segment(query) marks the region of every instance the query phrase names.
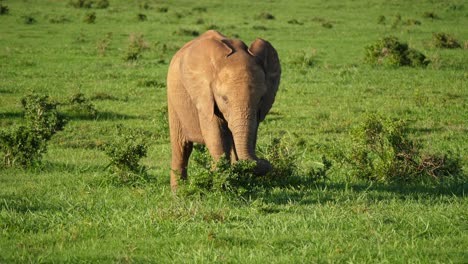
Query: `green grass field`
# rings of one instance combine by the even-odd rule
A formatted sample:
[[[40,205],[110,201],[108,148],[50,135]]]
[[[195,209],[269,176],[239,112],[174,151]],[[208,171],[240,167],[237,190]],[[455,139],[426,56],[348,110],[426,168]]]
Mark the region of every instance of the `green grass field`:
[[[21,99],[32,91],[62,102],[80,92],[90,99],[97,111],[96,117],[67,114],[68,124],[52,138],[40,165],[30,168],[0,168],[0,263],[98,263],[102,262],[157,263],[462,263],[468,263],[468,202],[466,197],[468,154],[468,4],[464,1],[407,1],[401,0],[335,1],[164,1],[110,0],[107,8],[75,8],[65,0],[0,1],[9,10],[0,15],[0,129],[6,129],[21,124],[23,115]],[[266,146],[275,138],[282,138],[297,155],[297,166],[302,171],[311,166],[320,167],[322,154],[333,161],[326,179],[285,186],[273,186],[249,197],[215,193],[199,196],[174,196],[169,189],[170,150],[167,126],[164,120],[166,104],[166,75],[169,61],[177,49],[196,35],[212,28],[250,43],[257,37],[269,40],[278,51],[283,69],[282,80],[273,110],[259,129],[259,148]],[[421,151],[429,153],[452,153],[459,157],[462,171],[451,178],[429,181],[423,179],[410,182],[372,181],[353,176],[346,164],[329,154],[348,149],[351,144],[350,132],[368,113],[377,113],[387,117],[408,121],[409,137],[421,143]],[[151,140],[142,163],[148,168],[149,180],[134,186],[112,184],[107,180],[109,159],[99,146],[113,141],[114,127],[118,124],[147,131]],[[390,67],[367,65],[364,60],[366,46],[390,34],[426,55],[431,62],[427,67]],[[462,48],[446,49],[435,47],[432,38],[435,32],[449,33],[457,39]],[[128,61],[130,36],[142,35],[145,48],[137,60]]]

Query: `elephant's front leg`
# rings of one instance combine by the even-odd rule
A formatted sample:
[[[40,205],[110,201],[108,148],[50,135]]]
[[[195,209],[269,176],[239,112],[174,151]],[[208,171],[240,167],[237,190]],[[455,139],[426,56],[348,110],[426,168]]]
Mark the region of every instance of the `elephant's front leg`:
[[[202,118],[200,118],[200,125],[204,141],[205,144],[214,162],[217,162],[223,153],[228,161],[231,157],[231,150],[233,142],[231,133],[230,132],[225,121],[219,118],[214,117],[213,120],[205,120]]]

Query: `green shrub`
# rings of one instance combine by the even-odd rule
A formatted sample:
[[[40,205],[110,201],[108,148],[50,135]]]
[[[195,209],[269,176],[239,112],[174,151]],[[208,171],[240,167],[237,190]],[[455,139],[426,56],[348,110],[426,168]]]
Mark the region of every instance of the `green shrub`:
[[[433,40],[434,46],[438,47],[439,48],[446,48],[450,49],[461,48],[461,46],[459,43],[453,36],[443,32],[437,32],[439,33],[434,33],[432,38]]]
[[[121,125],[118,125],[110,143],[105,144],[103,148],[106,154],[110,158],[110,162],[107,167],[110,172],[110,181],[115,184],[134,185],[148,180],[147,170],[145,166],[139,164],[141,158],[146,157],[147,153],[147,144],[148,136],[144,131],[136,129],[130,129],[126,128]]]
[[[169,9],[168,7],[159,7],[155,9],[160,13],[167,13]]]
[[[304,23],[299,21],[296,19],[292,19],[287,21],[288,24],[299,25],[303,25]]]
[[[106,53],[112,40],[113,35],[112,32],[108,32],[104,38],[98,41],[96,45],[98,52],[101,56],[105,56]]]
[[[93,4],[93,1],[91,0],[70,0],[68,4],[73,7],[78,8],[91,8]]]
[[[28,127],[23,126],[8,129],[0,131],[0,150],[3,154],[3,166],[6,167],[15,167],[13,166],[27,167],[31,166],[40,161],[42,154],[46,152],[46,141]]]
[[[352,173],[355,177],[379,181],[411,181],[424,179],[427,176],[438,178],[450,176],[457,176],[461,171],[461,166],[460,159],[455,157],[451,154],[436,155],[420,154],[420,145],[409,138],[407,127],[404,121],[398,120],[394,121],[375,114],[369,114],[364,120],[351,134],[351,138],[353,143],[348,161],[352,166]]]
[[[25,167],[31,166],[40,162],[42,156],[47,150],[47,141],[57,132],[63,129],[66,122],[64,118],[57,112],[57,103],[52,101],[46,96],[40,96],[35,94],[31,94],[22,99],[22,104],[24,108],[24,125],[0,131],[0,150],[3,154],[3,166],[8,167],[16,166]]]
[[[382,16],[379,16],[378,21],[377,23],[383,25],[387,24],[386,23],[386,17],[384,15],[380,15]]]
[[[373,44],[366,47],[365,50],[365,61],[371,64],[375,64],[389,66],[426,66],[429,62],[425,55],[418,51],[410,48],[408,46],[406,43],[401,43],[396,37],[390,36],[382,39]]]
[[[22,16],[21,17],[21,18],[24,24],[28,24],[29,25],[37,23],[37,20],[31,15],[24,15]]]
[[[137,17],[138,21],[146,21],[147,20],[147,16],[145,14],[141,13],[139,13],[138,15],[137,13]]]
[[[54,16],[50,18],[49,17],[49,22],[53,24],[61,24],[70,22],[70,18],[69,20],[66,16],[63,15],[59,15],[61,16]]]
[[[290,187],[299,188],[302,186],[307,186],[317,181],[325,178],[328,171],[331,167],[331,162],[324,157],[322,159],[322,166],[319,168],[309,168],[303,169],[299,167],[299,156],[292,144],[278,138],[274,138],[269,144],[260,148],[259,153],[263,155],[272,165],[272,170],[264,176],[255,175],[256,161],[239,161],[233,164],[223,156],[214,166],[212,160],[205,146],[195,144],[191,159],[195,164],[191,168],[189,180],[181,186],[181,193],[185,195],[190,194],[225,193],[240,197],[255,195],[256,193],[267,192],[276,187]]]
[[[195,7],[191,9],[193,10],[192,11],[198,12],[201,13],[205,13],[207,12],[207,8],[205,7]]]
[[[91,24],[95,23],[96,19],[96,12],[90,12],[85,15],[84,22],[89,23],[87,24]]]
[[[308,52],[304,51],[301,51],[296,54],[292,56],[291,60],[288,62],[292,65],[303,69],[312,67],[316,65],[318,61],[317,58],[316,51],[317,50],[313,49],[312,50]]]
[[[267,31],[268,29],[268,28],[262,25],[255,25],[251,27],[255,30]]]
[[[93,7],[96,8],[100,9],[104,9],[109,7],[109,1],[107,0],[97,0],[93,2]]]
[[[21,100],[21,102],[25,111],[24,116],[26,126],[39,135],[42,139],[48,140],[56,133],[62,130],[66,123],[64,116],[59,113],[57,109],[58,103],[54,101],[50,100],[49,96],[44,96],[38,95],[33,93],[33,94],[28,95]]]
[[[200,33],[199,32],[195,30],[185,29],[181,28],[183,29],[180,29],[174,32],[175,35],[186,36],[190,36],[195,37],[200,35]]]
[[[437,19],[439,18],[437,14],[433,12],[431,12],[427,11],[423,13],[423,16],[424,18]]]
[[[0,4],[0,15],[5,15],[9,13],[9,9],[8,6],[4,5],[1,3]]]
[[[107,0],[70,0],[68,4],[73,7],[78,8],[94,8],[103,9],[109,7],[109,1]]]
[[[182,184],[178,193],[185,195],[202,194],[226,192],[232,194],[240,196],[253,193],[258,187],[258,183],[257,176],[253,174],[256,163],[252,161],[240,161],[231,165],[229,160],[222,156],[214,167],[212,159],[204,145],[195,145],[191,158],[195,165],[187,182]]]
[[[275,18],[272,14],[266,12],[262,12],[264,13],[261,13],[254,17],[257,19],[272,20],[276,19]]]
[[[329,29],[333,28],[333,24],[330,22],[325,22],[320,25],[323,27]]]
[[[143,51],[147,50],[149,47],[148,43],[144,40],[144,36],[141,34],[136,34],[134,33],[129,35],[129,43],[126,54],[125,53],[124,59],[128,61],[134,61],[139,59],[142,55]]]
[[[68,114],[73,116],[88,117],[94,118],[97,116],[98,112],[95,107],[93,103],[82,93],[79,92],[72,95],[64,104],[67,108],[68,112]]]

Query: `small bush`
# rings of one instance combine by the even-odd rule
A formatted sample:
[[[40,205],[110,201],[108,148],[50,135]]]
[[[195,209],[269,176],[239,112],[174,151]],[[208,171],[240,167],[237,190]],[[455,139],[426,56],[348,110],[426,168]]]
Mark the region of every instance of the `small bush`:
[[[163,13],[167,13],[169,9],[168,7],[159,7],[155,9],[158,11],[156,12]]]
[[[397,16],[396,14],[392,23],[391,28],[395,29],[396,28],[401,24],[402,18],[400,14],[397,14]]]
[[[17,166],[24,167],[29,167],[41,160],[42,154],[46,152],[46,141],[28,127],[24,126],[20,126],[15,128],[11,128],[8,130],[0,130],[0,150],[3,154],[3,167],[9,167]]]
[[[29,15],[25,15],[21,16],[21,18],[24,24],[28,24],[29,25],[37,23],[37,21],[33,16]]]
[[[268,30],[268,28],[262,25],[254,25],[252,28],[255,30],[259,30],[266,31]]]
[[[109,1],[107,0],[97,0],[93,2],[93,7],[96,8],[100,9],[104,9],[109,7]]]
[[[94,118],[97,116],[98,112],[95,107],[93,103],[82,93],[76,93],[71,96],[66,103],[65,103],[68,108],[68,113],[73,116],[85,117],[89,117]]]
[[[374,44],[367,46],[365,49],[366,52],[365,61],[372,64],[376,64],[390,66],[426,66],[429,62],[425,55],[416,50],[409,48],[406,43],[401,43],[396,37],[390,36],[391,37],[386,37],[378,41]]]
[[[4,5],[1,3],[0,4],[0,15],[5,15],[9,13],[9,9],[8,6]]]
[[[453,36],[443,32],[437,32],[439,33],[434,33],[432,38],[433,40],[434,46],[438,47],[439,48],[445,48],[450,49],[461,48],[461,46],[459,43]]]
[[[108,32],[104,38],[98,41],[96,45],[99,55],[104,56],[106,53],[108,49],[112,39],[112,35],[113,36],[112,32]]]
[[[254,17],[257,19],[272,20],[276,19],[275,18],[272,14],[264,12],[262,13],[261,13]]]
[[[62,130],[66,122],[65,118],[59,113],[57,109],[58,103],[54,101],[50,100],[48,96],[42,96],[35,94],[30,94],[23,98],[21,102],[25,111],[24,117],[27,127],[31,128],[31,130],[38,134],[42,139],[48,140],[56,133]]]
[[[296,19],[293,19],[286,22],[289,24],[296,25],[302,25],[305,23],[300,22]]]
[[[410,26],[416,26],[414,25],[418,26],[421,25],[421,22],[418,20],[413,19],[409,19],[405,21],[405,25]]]
[[[304,69],[312,67],[316,65],[317,63],[317,59],[316,50],[314,49],[310,51],[311,52],[302,51],[294,55],[290,61],[290,64],[297,67]]]
[[[180,29],[174,32],[175,35],[184,36],[190,36],[195,37],[200,35],[200,33],[199,32],[195,30],[185,29]]]
[[[25,124],[18,127],[14,127],[7,130],[0,130],[0,150],[3,154],[3,166],[8,167],[18,166],[23,167],[28,167],[33,165],[39,163],[42,156],[47,150],[47,141],[57,132],[63,129],[66,121],[56,110],[58,104],[52,101],[46,96],[40,96],[35,94],[31,94],[22,99],[22,104],[25,110],[24,117]]]
[[[420,145],[409,138],[406,123],[400,120],[393,121],[375,114],[369,114],[364,120],[351,134],[353,144],[351,149],[351,153],[348,160],[352,167],[352,172],[354,176],[371,180],[382,181],[409,181],[420,180],[427,176],[438,178],[450,176],[454,176],[461,172],[461,164],[459,158],[455,158],[452,154],[436,155],[420,154]]]
[[[205,13],[207,12],[207,8],[205,7],[195,7],[191,9],[193,10],[192,11],[198,12],[201,13]]]
[[[223,156],[219,160],[213,168],[213,162],[205,146],[201,145],[195,145],[191,158],[196,165],[189,178],[188,182],[182,185],[178,193],[185,195],[202,194],[226,192],[240,196],[253,193],[258,187],[257,177],[253,174],[256,163],[252,161],[240,161],[231,165],[229,161]]]
[[[139,4],[139,6],[141,9],[148,10],[152,9],[151,5],[147,2],[143,2]]]
[[[160,82],[156,80],[139,80],[137,84],[138,86],[147,87],[161,88],[166,88],[166,83],[164,82]]]
[[[377,23],[383,25],[387,24],[386,23],[386,17],[384,15],[380,15],[382,16],[379,16],[378,21]]]
[[[86,14],[84,20],[85,23],[91,24],[95,23],[96,19],[96,12],[90,12]]]
[[[53,24],[61,24],[70,22],[70,19],[69,19],[63,15],[59,16],[56,16],[49,18],[49,22]]]
[[[214,167],[211,157],[204,145],[195,145],[192,155],[192,160],[195,164],[188,181],[182,187],[182,194],[203,194],[220,192],[234,195],[240,197],[255,195],[256,193],[267,192],[274,187],[292,187],[297,188],[310,184],[326,177],[326,173],[331,168],[331,164],[326,158],[322,158],[323,166],[319,168],[310,168],[303,170],[299,167],[299,156],[292,144],[278,138],[274,138],[270,143],[259,150],[272,165],[272,170],[264,176],[255,175],[256,161],[239,161],[233,164],[224,157],[221,157]]]
[[[144,14],[141,13],[137,14],[137,19],[140,21],[146,21],[147,20],[147,16]]]
[[[437,14],[433,12],[431,12],[427,11],[423,13],[423,16],[424,18],[437,19],[439,18]]]
[[[109,1],[107,0],[70,0],[68,4],[73,7],[78,8],[93,8],[104,9],[108,7],[109,7]]]
[[[92,7],[93,1],[91,0],[70,0],[68,4],[73,7],[78,8],[90,8]]]
[[[325,22],[321,24],[322,26],[323,27],[329,29],[333,28],[333,24],[330,22]]]
[[[103,148],[106,154],[110,158],[110,162],[107,167],[110,172],[110,181],[115,184],[134,185],[148,180],[147,170],[145,166],[139,164],[141,158],[146,157],[147,153],[147,136],[143,130],[131,129],[126,128],[121,125],[118,125],[111,143],[105,144]]]
[[[134,61],[140,59],[143,51],[148,49],[149,48],[149,44],[144,40],[144,36],[141,34],[130,34],[129,39],[129,43],[126,54],[125,53],[124,59],[128,61]]]

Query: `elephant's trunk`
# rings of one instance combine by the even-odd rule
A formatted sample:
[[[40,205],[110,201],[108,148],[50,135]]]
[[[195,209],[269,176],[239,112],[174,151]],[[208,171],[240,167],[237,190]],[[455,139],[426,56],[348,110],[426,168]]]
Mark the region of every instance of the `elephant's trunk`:
[[[237,160],[244,160],[257,161],[257,166],[255,172],[260,175],[264,175],[271,170],[271,166],[269,162],[265,160],[260,159],[256,156],[255,149],[257,134],[258,127],[258,123],[255,115],[248,115],[247,119],[236,119],[229,122],[229,128],[231,131],[233,136],[234,146],[235,153],[237,157]]]

